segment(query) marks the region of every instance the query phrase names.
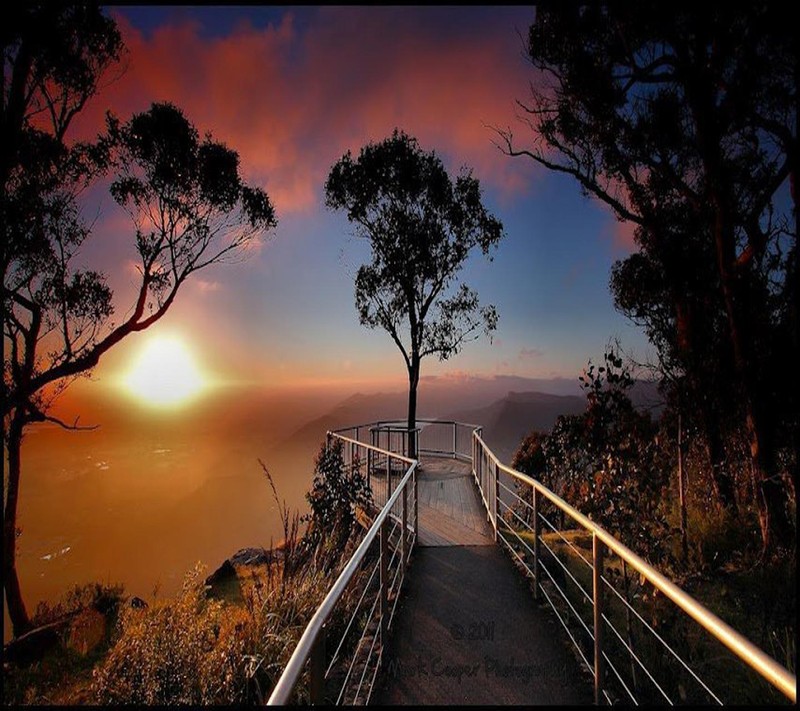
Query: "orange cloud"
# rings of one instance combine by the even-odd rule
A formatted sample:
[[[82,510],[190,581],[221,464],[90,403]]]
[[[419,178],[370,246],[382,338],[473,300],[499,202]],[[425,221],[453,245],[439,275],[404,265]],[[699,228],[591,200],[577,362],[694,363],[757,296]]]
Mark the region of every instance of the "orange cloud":
[[[125,75],[106,88],[81,118],[79,130],[85,137],[98,131],[107,107],[123,118],[147,108],[151,102],[169,100],[182,107],[201,132],[208,130],[240,153],[244,175],[267,189],[280,215],[320,205],[324,180],[331,165],[348,149],[356,151],[368,140],[382,140],[397,126],[418,137],[423,148],[440,152],[451,171],[468,164],[483,183],[505,193],[520,191],[533,168],[530,162],[510,160],[492,145],[490,125],[514,125],[514,99],[525,96],[531,71],[520,57],[520,43],[512,24],[429,23],[438,9],[332,7],[320,9],[314,21],[300,31],[288,11],[279,23],[260,29],[244,23],[224,38],[204,37],[198,24],[184,19],[160,27],[146,37],[118,13],[117,18],[129,52]]]

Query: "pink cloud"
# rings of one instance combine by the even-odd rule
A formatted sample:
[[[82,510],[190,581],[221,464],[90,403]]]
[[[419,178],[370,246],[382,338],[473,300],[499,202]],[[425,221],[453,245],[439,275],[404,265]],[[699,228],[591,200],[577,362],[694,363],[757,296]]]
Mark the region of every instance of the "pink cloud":
[[[349,148],[355,152],[367,141],[386,138],[396,126],[416,136],[425,150],[437,150],[451,171],[468,164],[485,186],[492,186],[503,195],[521,191],[533,167],[527,162],[510,160],[491,144],[493,133],[486,125],[508,126],[514,123],[514,100],[527,92],[530,70],[519,56],[519,41],[512,27],[463,27],[444,34],[430,30],[419,13],[398,9],[328,7],[320,10],[315,22],[300,32],[288,12],[279,23],[262,29],[243,24],[224,38],[203,37],[200,26],[184,19],[163,26],[145,37],[121,15],[116,16],[129,51],[126,73],[103,92],[81,118],[79,131],[85,137],[99,130],[107,107],[126,119],[132,112],[146,110],[151,102],[169,100],[181,107],[202,133],[208,130],[239,152],[246,177],[266,188],[280,213],[318,207],[329,167]]]

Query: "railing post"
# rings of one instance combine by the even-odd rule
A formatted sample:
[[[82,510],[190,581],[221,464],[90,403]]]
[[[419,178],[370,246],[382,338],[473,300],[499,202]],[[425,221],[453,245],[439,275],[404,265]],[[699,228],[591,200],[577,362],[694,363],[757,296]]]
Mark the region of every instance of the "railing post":
[[[323,705],[325,701],[326,644],[327,630],[327,624],[324,624],[315,642],[310,655],[310,701],[312,705]]]
[[[453,421],[453,458],[456,458],[457,454],[457,423]]]
[[[388,500],[390,496],[391,474],[391,458],[388,456],[386,456],[386,481],[385,485],[386,491],[386,497],[382,503],[381,508]]]
[[[476,463],[476,441],[477,443],[474,430],[471,437],[471,463],[473,476],[478,482],[478,473]]]
[[[496,542],[498,537],[499,517],[500,512],[499,499],[500,492],[499,473],[499,468],[497,462],[494,462],[494,522],[495,534],[494,538]]]
[[[540,589],[540,546],[541,524],[538,511],[539,505],[539,496],[537,488],[532,486],[532,504],[534,523],[533,530],[534,528],[534,599],[538,600],[540,596],[539,587]]]
[[[415,537],[419,536],[419,514],[418,481],[418,477],[419,473],[417,468],[415,467],[413,475],[413,486],[414,508],[414,529]]]
[[[594,695],[595,705],[602,705],[605,668],[603,657],[603,627],[602,623],[603,607],[603,600],[602,575],[605,546],[595,533],[593,533],[593,592],[594,614],[594,674],[595,678],[594,689]]]
[[[380,621],[381,643],[382,648],[386,645],[388,629],[388,591],[389,581],[388,560],[389,556],[388,533],[388,525],[389,517],[387,516],[383,521],[380,528]]]
[[[401,560],[404,568],[408,560],[407,543],[408,534],[407,536],[407,495],[408,487],[407,485],[402,488],[402,525],[401,532],[402,530],[401,545]]]

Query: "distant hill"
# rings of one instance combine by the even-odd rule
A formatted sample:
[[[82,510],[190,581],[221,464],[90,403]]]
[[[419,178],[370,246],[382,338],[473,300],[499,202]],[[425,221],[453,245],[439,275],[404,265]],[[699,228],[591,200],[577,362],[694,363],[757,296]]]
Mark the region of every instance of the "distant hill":
[[[422,377],[418,392],[418,418],[438,418],[449,417],[448,413],[475,410],[506,396],[511,391],[541,391],[558,395],[566,393],[580,393],[576,380],[560,378],[546,380],[511,376],[482,377],[465,375]],[[372,393],[358,393],[344,399],[325,413],[306,422],[285,438],[280,446],[283,450],[310,446],[316,448],[324,437],[327,431],[379,420],[402,419],[406,416],[408,395],[406,389],[392,392]]]
[[[560,414],[579,414],[585,410],[586,400],[576,382],[565,379],[540,380],[513,376],[486,378],[469,376],[453,376],[445,378],[434,377],[421,380],[419,390],[418,417],[454,420],[483,425],[484,438],[503,461],[509,461],[522,439],[534,429],[549,431]],[[310,420],[298,428],[278,445],[278,451],[316,451],[327,431],[383,420],[404,419],[407,409],[407,391],[355,394],[341,401],[327,412]],[[659,398],[655,384],[637,381],[631,391],[632,400],[637,407],[650,410],[655,418],[659,413]],[[534,388],[531,384],[540,384],[549,389],[545,391]]]
[[[486,407],[454,413],[446,418],[481,425],[483,429],[483,438],[503,463],[509,463],[521,441],[533,430],[549,431],[559,415],[579,414],[585,410],[586,403],[585,398],[571,395],[556,395],[538,392],[509,392],[505,397],[494,402]]]

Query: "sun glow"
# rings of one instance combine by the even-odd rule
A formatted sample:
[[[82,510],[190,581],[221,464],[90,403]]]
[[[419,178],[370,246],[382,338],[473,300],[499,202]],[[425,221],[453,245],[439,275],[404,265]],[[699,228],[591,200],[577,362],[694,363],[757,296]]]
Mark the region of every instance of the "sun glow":
[[[123,384],[128,392],[144,403],[156,407],[175,407],[185,404],[201,393],[208,385],[207,380],[196,364],[194,356],[184,342],[176,337],[161,336],[150,339],[139,353],[127,374],[123,377]]]

